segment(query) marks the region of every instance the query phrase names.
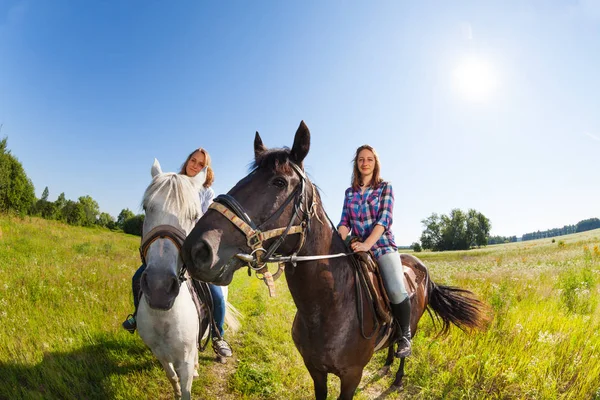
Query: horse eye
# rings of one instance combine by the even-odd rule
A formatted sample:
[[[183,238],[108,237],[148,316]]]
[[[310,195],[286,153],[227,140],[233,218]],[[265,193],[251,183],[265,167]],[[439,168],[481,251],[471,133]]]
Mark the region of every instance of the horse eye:
[[[280,177],[276,177],[272,182],[273,185],[279,188],[283,188],[287,186],[287,181],[284,179]]]

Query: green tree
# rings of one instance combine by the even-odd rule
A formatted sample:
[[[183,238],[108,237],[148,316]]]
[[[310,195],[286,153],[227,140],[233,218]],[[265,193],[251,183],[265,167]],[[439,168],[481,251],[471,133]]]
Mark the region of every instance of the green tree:
[[[475,246],[479,246],[486,245],[491,227],[490,221],[482,214],[475,210],[471,209],[466,213],[459,209],[452,209],[449,215],[439,215],[434,213],[429,217],[421,221],[425,228],[421,236],[421,244],[423,248],[430,249],[434,251],[453,250],[465,250]]]
[[[16,157],[13,156],[7,148],[7,139],[6,137],[0,141],[0,211],[6,212],[11,211],[24,215],[34,211],[35,199],[35,192],[34,187],[31,181],[27,176],[21,164]]]
[[[96,222],[97,225],[109,228],[110,230],[116,229],[116,222],[114,218],[109,214],[105,212],[101,212]]]
[[[145,215],[139,214],[125,220],[123,227],[123,231],[126,233],[139,236],[142,236],[142,232]]]
[[[135,215],[132,211],[127,208],[121,211],[117,218],[116,224],[118,228],[124,230],[125,221],[135,216]]]
[[[91,226],[95,224],[100,212],[98,204],[91,196],[88,195],[79,197],[78,201],[82,206],[84,210],[85,216],[83,226]]]
[[[435,212],[431,216],[421,221],[426,228],[422,233],[420,240],[423,248],[428,249],[435,250],[439,250],[439,248],[442,244],[441,225],[441,220],[439,216]]]
[[[422,250],[422,249],[421,245],[417,242],[413,242],[411,246],[412,250],[415,252],[421,252]]]
[[[47,201],[48,201],[49,194],[49,190],[47,186],[46,186],[43,192],[40,200]]]
[[[73,200],[67,200],[65,205],[61,211],[61,219],[71,225],[82,226],[86,224],[86,212],[84,207],[81,203],[72,201]]]

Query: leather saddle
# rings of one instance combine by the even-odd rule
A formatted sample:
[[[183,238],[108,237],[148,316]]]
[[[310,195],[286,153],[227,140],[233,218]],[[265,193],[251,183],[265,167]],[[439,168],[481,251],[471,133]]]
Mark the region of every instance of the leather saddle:
[[[356,257],[359,262],[361,271],[366,278],[367,286],[373,300],[377,316],[383,323],[389,324],[392,319],[392,313],[390,303],[378,265],[371,251],[358,253],[357,252]],[[401,255],[404,272],[404,283],[410,298],[415,296],[418,286],[423,282],[427,275],[426,269],[422,269],[419,264],[409,262],[411,257],[407,255]]]

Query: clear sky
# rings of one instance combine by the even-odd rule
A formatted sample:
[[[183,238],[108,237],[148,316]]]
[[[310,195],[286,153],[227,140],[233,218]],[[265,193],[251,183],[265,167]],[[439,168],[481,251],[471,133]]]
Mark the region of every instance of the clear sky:
[[[176,171],[192,148],[205,147],[213,158],[216,193],[226,192],[245,175],[253,156],[254,131],[259,131],[267,147],[291,146],[298,123],[304,119],[311,130],[312,145],[304,166],[321,190],[326,210],[334,222],[339,221],[344,191],[349,184],[353,151],[365,142],[375,147],[382,162],[382,176],[393,183],[396,196],[394,230],[398,244],[407,245],[419,239],[423,227],[420,221],[434,213],[447,214],[454,208],[478,210],[491,219],[493,235],[515,235],[558,227],[600,215],[600,1],[388,1],[68,1],[0,0],[0,137],[8,136],[8,148],[17,156],[35,186],[38,198],[47,185],[52,202],[62,192],[71,200],[90,194],[104,211],[116,217],[124,207],[140,213],[140,199],[150,180],[150,168],[155,156],[166,171]]]

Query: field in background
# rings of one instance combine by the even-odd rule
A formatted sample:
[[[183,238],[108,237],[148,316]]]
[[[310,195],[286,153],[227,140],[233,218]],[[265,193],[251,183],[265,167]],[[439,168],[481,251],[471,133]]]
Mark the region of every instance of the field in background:
[[[471,251],[415,254],[428,265],[434,282],[454,285],[472,290],[493,307],[494,319],[487,332],[468,335],[454,328],[448,337],[436,338],[434,325],[426,314],[421,321],[414,343],[414,353],[407,364],[405,388],[401,393],[386,393],[393,375],[382,377],[375,373],[383,363],[385,352],[377,353],[367,368],[356,399],[405,398],[436,399],[441,398],[600,399],[600,321],[598,305],[600,297],[600,229],[584,233],[534,241],[491,246]],[[67,226],[56,222],[33,218],[21,219],[0,215],[0,399],[172,399],[171,388],[158,363],[137,335],[131,335],[120,328],[120,323],[131,310],[130,278],[139,264],[139,237],[99,230]],[[211,350],[201,354],[200,378],[194,382],[193,393],[196,398],[245,399],[312,399],[312,382],[291,340],[290,330],[295,308],[283,278],[276,283],[277,297],[270,299],[263,283],[241,270],[230,287],[230,300],[243,314],[241,331],[228,338],[234,349],[234,359],[225,366],[214,364]],[[333,376],[330,380],[330,398],[337,398],[339,381]]]

